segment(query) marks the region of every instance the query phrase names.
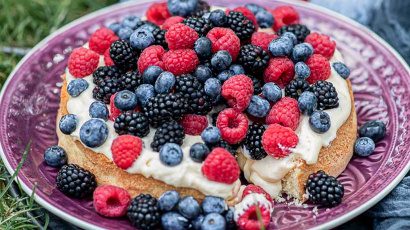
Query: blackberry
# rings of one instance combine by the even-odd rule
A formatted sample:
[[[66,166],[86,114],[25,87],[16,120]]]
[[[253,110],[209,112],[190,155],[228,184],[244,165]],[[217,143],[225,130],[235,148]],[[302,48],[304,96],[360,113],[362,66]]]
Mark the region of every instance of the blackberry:
[[[113,42],[110,47],[110,56],[116,66],[124,70],[128,70],[132,69],[136,67],[137,59],[137,53],[133,50],[131,46],[127,41],[123,40],[118,40],[114,42]]]
[[[245,140],[244,144],[249,153],[250,158],[254,160],[260,160],[266,157],[268,155],[267,154],[263,148],[262,143],[262,136],[266,128],[262,125],[254,123],[249,126]]]
[[[155,28],[152,32],[153,35],[155,39],[154,44],[155,45],[160,45],[166,49],[168,48],[168,46],[166,42],[165,37],[166,30],[163,30],[159,28]]]
[[[182,145],[185,134],[183,127],[178,123],[172,120],[164,123],[160,126],[159,126],[155,133],[153,140],[151,144],[151,148],[155,151],[159,151],[162,146],[167,143],[174,143],[180,145]]]
[[[93,83],[97,85],[103,80],[109,78],[113,79],[117,79],[121,76],[121,72],[114,66],[101,66],[96,69],[93,74]]]
[[[306,186],[309,197],[309,200],[316,204],[317,204],[329,207],[333,207],[341,203],[342,199],[344,195],[344,187],[335,177],[327,175],[324,171],[321,170],[316,173],[312,173],[308,178]]]
[[[294,34],[295,34],[296,37],[299,44],[300,43],[304,42],[305,38],[310,34],[310,30],[307,27],[307,26],[300,24],[290,24],[292,25],[287,25],[283,26],[279,29],[278,34],[281,35],[286,32],[290,32]]]
[[[147,230],[155,229],[159,229],[161,220],[161,214],[160,210],[158,206],[158,200],[154,197],[149,194],[140,194],[132,200],[128,207],[127,214],[128,219],[131,221],[132,225],[138,229]]]
[[[255,30],[255,28],[252,22],[243,15],[242,13],[234,11],[232,11],[228,14],[227,19],[227,24],[235,33],[240,39],[241,40],[246,40],[250,39],[252,35]]]
[[[212,103],[210,98],[206,95],[204,91],[203,86],[197,79],[197,78],[189,74],[185,74],[178,77],[177,78],[175,86],[176,92],[180,93],[186,99],[189,106],[189,112],[201,115],[205,115],[212,110]]]
[[[183,24],[184,24],[195,30],[198,34],[200,36],[205,36],[208,32],[208,31],[212,29],[212,24],[209,19],[193,17],[188,17],[190,18],[184,19]]]
[[[258,95],[262,93],[263,81],[258,78],[254,77],[251,77],[252,81],[253,81],[254,95]]]
[[[143,111],[145,115],[149,120],[151,125],[155,127],[163,123],[172,119],[179,120],[182,116],[182,115],[186,113],[188,109],[188,106],[185,98],[181,94],[178,93],[174,94],[159,94],[149,99],[145,106],[143,106]]]
[[[248,73],[260,73],[264,71],[268,64],[270,58],[268,53],[260,47],[252,44],[248,44],[241,47],[240,50],[238,57],[238,63],[242,65]]]
[[[229,152],[235,157],[237,156],[237,151],[241,143],[236,144],[232,145],[223,140],[222,140],[215,144],[207,144],[207,147],[212,151],[214,148],[219,147],[226,149]]]
[[[320,110],[323,110],[335,108],[339,106],[339,101],[337,92],[335,88],[331,82],[323,81],[317,81],[316,83],[310,86],[310,91],[314,93],[317,98],[318,102],[318,107],[316,107]]]
[[[93,98],[100,101],[104,102],[105,104],[109,104],[110,102],[110,97],[121,89],[119,88],[118,84],[117,79],[112,78],[107,78],[102,80],[101,80],[97,86],[93,89]]]
[[[299,79],[293,79],[285,88],[285,94],[287,97],[291,97],[297,100],[302,93],[309,90],[310,88],[309,84],[306,80],[298,78]]]
[[[125,90],[126,89],[134,92],[138,86],[142,84],[142,79],[141,74],[138,73],[138,71],[130,71],[120,76],[118,83],[121,90]]]
[[[81,198],[88,197],[92,195],[97,185],[95,177],[91,172],[82,168],[75,164],[69,164],[63,166],[59,171],[56,178],[56,184],[58,189],[63,193],[68,196],[76,198]]]
[[[206,1],[200,0],[199,0],[197,6],[196,10],[191,14],[191,16],[200,18],[201,17],[206,13],[210,12],[210,6]]]
[[[120,135],[128,134],[136,136],[141,137],[141,138],[147,136],[150,130],[149,127],[149,123],[148,119],[143,113],[132,111],[122,112],[115,120],[114,123],[114,128],[116,132]]]

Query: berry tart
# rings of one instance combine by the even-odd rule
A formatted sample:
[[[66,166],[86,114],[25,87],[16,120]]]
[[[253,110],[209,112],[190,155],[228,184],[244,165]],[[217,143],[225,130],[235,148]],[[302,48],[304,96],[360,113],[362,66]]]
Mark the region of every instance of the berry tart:
[[[273,201],[280,202],[284,195],[302,202],[308,201],[320,206],[331,207],[341,203],[344,192],[343,185],[336,178],[345,168],[354,152],[361,157],[370,155],[387,130],[381,121],[367,122],[359,131],[360,138],[356,139],[357,133],[356,116],[348,69],[336,47],[336,42],[326,35],[311,30],[300,21],[299,15],[291,6],[280,6],[271,10],[253,3],[232,9],[210,7],[204,0],[169,0],[165,3],[154,3],[147,9],[146,18],[127,16],[120,22],[96,30],[84,46],[72,50],[63,79],[60,106],[57,119],[58,146],[52,146],[45,151],[44,158],[49,167],[61,167],[56,179],[57,188],[67,196],[85,199],[93,197],[95,211],[106,217],[127,216],[133,226],[139,229],[259,229],[268,225],[274,213]]]

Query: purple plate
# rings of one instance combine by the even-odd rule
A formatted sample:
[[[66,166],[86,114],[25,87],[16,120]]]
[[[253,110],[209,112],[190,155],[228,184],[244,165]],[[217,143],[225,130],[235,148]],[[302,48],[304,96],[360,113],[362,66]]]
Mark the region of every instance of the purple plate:
[[[344,55],[346,64],[352,69],[351,79],[354,91],[359,125],[368,120],[381,119],[387,123],[388,135],[378,143],[374,154],[367,158],[353,158],[340,178],[346,190],[342,204],[332,209],[319,209],[318,215],[314,215],[310,206],[306,208],[283,204],[276,204],[271,227],[281,229],[308,228],[330,228],[343,223],[368,209],[391,191],[406,174],[410,166],[409,144],[410,116],[410,70],[402,58],[385,42],[371,31],[349,19],[334,12],[303,2],[258,0],[232,1],[210,0],[213,5],[233,7],[249,2],[258,3],[267,7],[273,7],[283,4],[293,5],[301,14],[302,22],[308,25],[311,30],[318,31],[331,35],[337,42],[338,48]],[[56,170],[43,164],[43,151],[49,146],[57,143],[57,138],[55,133],[56,115],[59,106],[60,76],[64,71],[70,51],[86,42],[89,35],[99,27],[120,19],[129,14],[143,14],[151,2],[144,0],[109,7],[79,19],[60,29],[38,44],[18,65],[9,77],[1,93],[0,122],[0,154],[9,172],[13,173],[21,159],[26,144],[32,139],[31,151],[18,177],[25,192],[30,194],[36,186],[36,201],[53,213],[74,224],[86,229],[131,229],[129,222],[124,219],[108,219],[100,216],[94,212],[92,202],[67,198],[55,188]]]

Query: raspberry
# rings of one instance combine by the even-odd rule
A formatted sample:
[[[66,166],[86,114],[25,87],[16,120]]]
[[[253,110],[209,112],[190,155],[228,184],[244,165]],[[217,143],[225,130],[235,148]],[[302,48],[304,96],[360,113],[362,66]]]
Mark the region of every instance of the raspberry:
[[[174,25],[173,25],[169,28],[165,34],[165,38],[169,48],[172,49],[193,49],[195,41],[199,38],[198,34],[195,30],[188,26],[182,23],[178,23]]]
[[[71,74],[75,77],[80,78],[82,78],[91,74],[95,71],[98,66],[99,60],[99,54],[91,50],[81,47],[73,50],[68,60],[68,69]]]
[[[147,20],[159,26],[163,24],[165,20],[172,16],[168,10],[167,3],[153,3],[148,9],[146,13]]]
[[[241,111],[245,110],[249,104],[254,91],[253,86],[253,82],[250,78],[245,75],[237,75],[230,78],[223,83],[222,88],[221,94],[226,100],[229,105],[236,110]]]
[[[222,139],[231,144],[236,144],[242,141],[246,136],[248,128],[248,121],[247,116],[231,108],[227,108],[220,112],[217,118],[216,126],[220,129]]]
[[[200,135],[204,129],[208,126],[208,121],[206,116],[193,114],[187,114],[182,117],[181,122],[180,122],[183,127],[186,134],[191,135]]]
[[[229,52],[232,57],[233,61],[235,61],[239,53],[240,47],[240,40],[233,30],[227,28],[223,28],[217,27],[210,30],[207,35],[207,38],[211,40],[212,44],[212,52],[215,53],[221,50],[225,50]]]
[[[331,40],[329,36],[313,32],[306,37],[305,42],[310,43],[314,49],[314,54],[320,54],[328,59],[330,59],[333,55],[335,51],[336,46],[336,42],[332,40]]]
[[[266,51],[269,52],[268,49],[269,43],[273,40],[279,37],[278,36],[278,35],[270,33],[264,32],[254,32],[251,38],[251,44],[259,46]]]
[[[108,48],[104,53],[104,62],[106,66],[113,66],[114,64],[114,63],[110,56],[110,51]]]
[[[311,73],[309,77],[306,80],[311,84],[313,84],[320,80],[324,80],[328,79],[331,73],[331,69],[329,61],[326,58],[319,54],[314,54],[310,57],[309,57],[306,63],[310,69]]]
[[[277,103],[273,105],[267,117],[266,118],[266,123],[269,124],[279,124],[285,127],[288,127],[292,129],[292,130],[296,130],[297,126],[298,126],[300,117],[300,113],[297,100],[294,99],[289,97],[282,97]]]
[[[103,27],[94,32],[91,36],[89,41],[89,45],[90,49],[100,54],[104,54],[105,51],[110,47],[111,43],[119,39],[112,30],[111,30],[107,28]]]
[[[282,126],[278,124],[273,124],[268,126],[262,137],[262,144],[265,151],[273,157],[278,158],[287,157],[290,153],[290,148],[294,148],[298,142],[298,137],[292,129],[287,127]]]
[[[111,95],[110,100],[110,112],[109,119],[113,121],[121,114],[121,110],[116,107],[114,103],[114,99],[116,94],[112,94],[114,95]]]
[[[138,137],[130,135],[122,135],[113,140],[111,148],[114,163],[119,167],[123,169],[126,169],[130,167],[139,156],[142,150],[142,140]]]
[[[93,194],[93,204],[96,212],[103,216],[110,217],[119,217],[123,216],[127,213],[127,209],[130,203],[131,199],[130,195],[125,189],[118,187],[110,185],[103,185],[96,188]]]
[[[239,216],[237,220],[237,224],[240,230],[254,230],[265,229],[269,224],[271,218],[271,214],[269,209],[263,205],[253,204],[253,205],[248,207],[243,213],[243,214]],[[258,209],[262,218],[263,228],[258,218]]]
[[[194,50],[186,49],[181,49],[177,50],[170,50],[163,55],[164,69],[176,75],[178,75],[187,74],[194,71],[199,63],[199,60]]]
[[[258,25],[257,20],[254,14],[247,8],[243,6],[239,6],[241,7],[237,7],[232,10],[227,9],[226,11],[225,11],[227,15],[228,15],[230,11],[240,12],[241,13],[249,20],[254,24],[256,30],[258,29]]]
[[[273,30],[278,31],[282,26],[286,25],[295,24],[299,23],[299,15],[297,11],[294,8],[290,6],[280,6],[270,11],[272,14],[275,20],[274,21]]]
[[[261,194],[265,196],[268,201],[272,202],[272,199],[270,195],[264,190],[260,187],[256,185],[250,184],[245,187],[245,188],[242,195],[242,199],[246,196],[253,193]]]
[[[168,18],[167,18],[162,25],[162,29],[167,30],[173,25],[178,23],[182,23],[184,20],[184,18],[180,16],[173,16]]]
[[[266,83],[271,82],[273,82],[277,84],[282,88],[288,84],[294,77],[295,72],[294,71],[294,65],[292,61],[288,58],[284,57],[280,57],[276,58],[273,58],[269,60],[268,67],[265,69],[264,74],[264,80]]]
[[[144,49],[139,58],[137,64],[138,62],[138,70],[141,74],[142,73],[150,66],[155,65],[161,67],[163,70],[164,66],[164,65],[162,60],[165,53],[165,51],[163,47],[159,45],[153,45]]]
[[[231,184],[235,182],[239,177],[240,169],[235,159],[228,151],[223,148],[217,147],[219,148],[214,148],[205,160],[202,166],[202,172],[207,179],[218,182],[222,183]]]

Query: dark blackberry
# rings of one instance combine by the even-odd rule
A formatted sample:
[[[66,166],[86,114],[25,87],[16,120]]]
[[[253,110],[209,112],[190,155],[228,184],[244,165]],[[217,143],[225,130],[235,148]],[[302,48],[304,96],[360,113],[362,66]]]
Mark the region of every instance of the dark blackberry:
[[[199,35],[200,36],[205,36],[208,32],[208,31],[212,29],[212,24],[209,19],[193,17],[188,17],[190,18],[184,19],[183,23],[196,31]]]
[[[249,126],[245,140],[244,144],[249,153],[250,158],[254,160],[260,160],[266,157],[268,155],[267,154],[263,148],[262,143],[262,136],[266,128],[262,125],[253,123]]]
[[[329,207],[333,207],[341,203],[342,199],[344,195],[344,187],[335,177],[327,175],[324,171],[321,170],[316,173],[312,173],[308,178],[306,186],[309,197],[309,200],[316,204],[317,204]]]
[[[95,177],[91,172],[82,168],[75,164],[69,164],[63,166],[59,171],[56,178],[56,184],[58,189],[63,193],[68,196],[76,198],[81,198],[88,197],[92,195],[97,185]]]
[[[211,115],[212,125],[215,126],[216,126],[217,116],[218,118],[219,112],[215,113],[212,113]]]
[[[258,78],[254,77],[251,78],[253,82],[254,94],[254,95],[258,95],[262,93],[263,81]]]
[[[283,26],[279,29],[278,34],[281,35],[286,32],[290,32],[294,34],[297,38],[298,43],[300,43],[304,42],[305,38],[310,34],[310,31],[307,27],[307,26],[300,24],[290,24],[292,25],[287,25]]]
[[[268,65],[269,59],[270,58],[268,53],[260,47],[252,44],[248,44],[241,47],[240,50],[238,57],[238,63],[242,65],[248,73],[262,73]]]
[[[143,113],[132,111],[122,112],[115,120],[114,123],[114,128],[116,132],[120,135],[128,134],[136,136],[141,137],[141,138],[147,136],[150,130],[149,127],[149,123],[148,119]]]
[[[206,13],[210,12],[210,6],[206,1],[200,0],[199,0],[197,6],[196,10],[191,14],[191,16],[200,18],[201,17]]]
[[[142,79],[141,74],[138,73],[138,71],[130,71],[122,75],[121,76],[118,81],[119,86],[121,89],[122,90],[126,89],[131,91],[135,91],[138,86],[142,84]]]
[[[176,92],[180,93],[186,99],[189,106],[189,112],[201,115],[205,115],[212,110],[212,104],[211,100],[204,92],[203,86],[197,79],[197,78],[189,74],[185,74],[178,77],[177,78],[175,86]]]
[[[318,107],[316,107],[320,110],[323,110],[335,108],[339,106],[339,101],[337,92],[335,88],[331,82],[323,81],[317,81],[316,83],[310,86],[310,91],[314,93],[317,98]]]
[[[154,44],[155,45],[160,45],[166,49],[168,48],[167,41],[166,43],[165,36],[166,30],[163,30],[159,28],[155,28],[152,32],[153,35],[155,39]]]
[[[241,40],[246,40],[250,39],[252,35],[255,30],[255,28],[252,22],[244,16],[241,12],[232,11],[228,14],[227,19],[227,24],[235,33]]]
[[[101,66],[96,69],[93,74],[93,83],[97,85],[103,80],[107,78],[116,79],[117,79],[121,76],[121,72],[114,66]]]
[[[178,123],[175,121],[171,120],[171,121],[163,123],[163,124],[159,126],[155,133],[153,140],[151,144],[151,148],[155,151],[159,151],[162,146],[167,143],[174,143],[180,145],[182,145],[185,134],[183,127]]]
[[[285,88],[285,94],[287,97],[291,97],[297,100],[302,93],[309,90],[310,89],[310,85],[309,84],[306,80],[297,78],[298,79],[293,79]]]
[[[225,149],[229,152],[235,157],[237,156],[237,151],[241,143],[232,145],[223,140],[222,140],[215,144],[207,144],[207,146],[211,151],[215,148],[220,147]]]
[[[106,78],[106,79],[100,81],[98,85],[97,84],[93,90],[93,98],[100,101],[104,102],[105,104],[109,104],[111,95],[112,95],[119,91],[120,89],[118,85],[117,79]]]
[[[123,40],[118,40],[114,42],[113,42],[110,47],[110,56],[116,66],[124,70],[128,70],[132,69],[136,67],[137,59],[137,53],[133,50],[131,46],[127,41]]]
[[[188,109],[188,105],[185,98],[181,94],[178,93],[174,94],[159,94],[149,99],[148,103],[143,107],[143,111],[145,115],[149,120],[151,125],[155,127],[163,123],[172,119],[179,120],[182,116],[182,115],[186,113]]]
[[[161,220],[161,213],[159,208],[157,199],[149,194],[140,194],[132,200],[129,206],[128,205],[127,216],[134,227],[138,229],[146,230],[159,229]]]

